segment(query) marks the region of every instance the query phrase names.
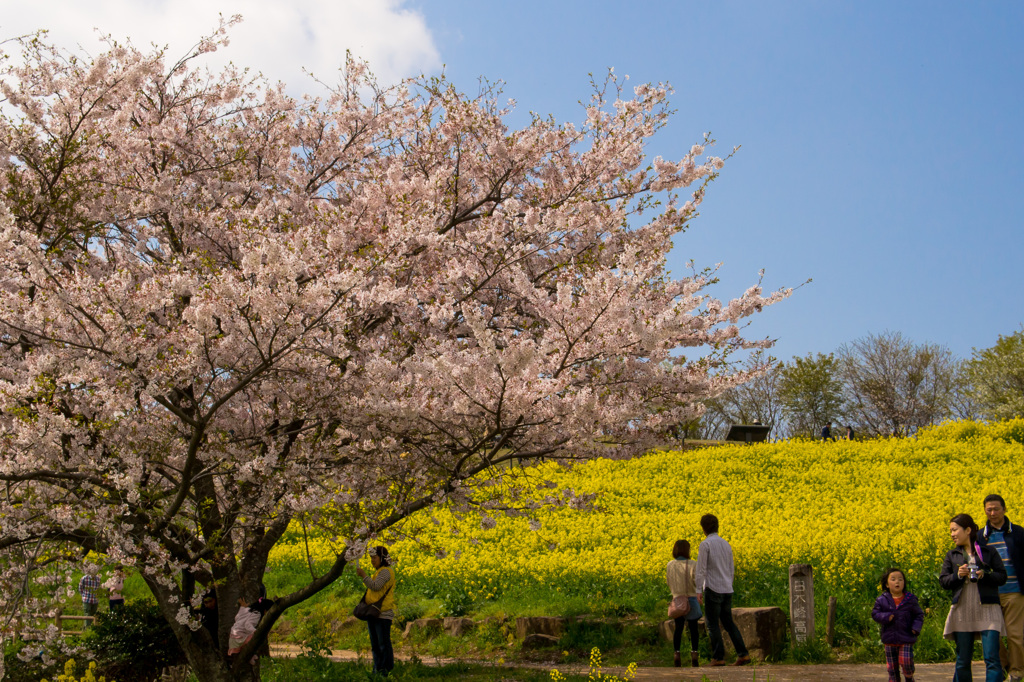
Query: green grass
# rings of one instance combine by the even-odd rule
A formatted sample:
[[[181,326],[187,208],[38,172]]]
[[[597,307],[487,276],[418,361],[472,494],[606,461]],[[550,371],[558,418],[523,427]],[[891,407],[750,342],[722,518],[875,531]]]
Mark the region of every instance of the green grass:
[[[664,618],[665,600],[658,589],[637,589],[631,599],[540,591],[505,592],[496,599],[471,603],[467,616],[479,621],[488,618],[508,618],[507,629],[514,630],[514,619],[519,616],[586,616],[588,620],[621,619],[626,629],[623,633],[611,632],[599,625],[577,634],[571,625],[556,650],[530,654],[529,659],[563,662],[586,661],[590,648],[598,645],[609,665],[639,664],[660,666],[671,664],[671,644],[657,639],[657,626]],[[504,657],[513,661],[523,657],[516,641],[510,642],[493,628],[480,628],[455,642],[445,635],[420,635],[407,642],[400,637],[406,621],[424,617],[441,617],[445,600],[433,587],[400,581],[397,592],[399,617],[392,636],[399,651],[429,656]],[[796,663],[825,663],[839,659],[867,663],[884,663],[884,656],[877,629],[870,617],[875,594],[866,591],[862,594],[839,594],[834,651],[822,644],[788,649],[781,660]],[[350,576],[344,576],[336,584],[288,613],[275,636],[300,645],[314,628],[328,627],[336,632],[331,647],[368,652],[369,644],[362,623],[341,627],[363,590]],[[944,592],[918,593],[923,603],[931,608],[914,655],[919,662],[942,662],[954,659],[952,645],[941,637],[949,599]],[[735,606],[788,605],[785,567],[775,572],[738,579]],[[816,597],[816,619],[819,639],[823,639],[828,595],[819,593]],[[288,575],[277,573],[267,580],[270,594],[291,588]],[[702,661],[711,657],[706,637],[701,638]]]
[[[396,666],[388,680],[403,682],[409,680],[424,681],[457,679],[470,682],[509,681],[536,682],[550,682],[550,673],[544,670],[464,663],[459,663],[439,666],[432,666],[417,662],[410,663],[396,662]],[[368,663],[347,662],[337,663],[314,658],[276,659],[264,663],[262,667],[262,682],[359,682],[381,679],[371,674]],[[587,679],[579,675],[567,675],[568,679],[574,682]]]
[[[569,594],[527,586],[522,591],[507,591],[494,599],[461,604],[467,615],[477,621],[493,618],[460,639],[439,633],[419,633],[406,641],[401,636],[407,621],[425,617],[440,617],[452,609],[450,595],[458,596],[458,589],[401,581],[396,592],[399,606],[392,637],[398,652],[427,658],[454,658],[565,663],[586,662],[591,647],[600,647],[608,665],[623,666],[633,662],[646,666],[668,666],[672,658],[671,645],[657,638],[657,624],[664,619],[664,599],[659,588],[642,586],[629,597],[588,594]],[[346,571],[341,579],[307,601],[289,610],[275,628],[271,640],[301,645],[320,640],[329,648],[356,651],[369,656],[369,641],[365,624],[348,620],[364,589],[354,574]],[[835,650],[819,645],[786,649],[782,661],[797,663],[827,662],[839,659],[855,663],[882,663],[885,659],[876,628],[869,617],[874,596],[866,593],[838,595]],[[589,620],[620,619],[624,626],[618,630],[601,624],[582,626],[570,625],[557,648],[528,653],[520,651],[520,643],[512,637],[517,616],[584,616]],[[953,661],[953,645],[942,638],[942,627],[949,607],[946,593],[917,592],[925,606],[931,607],[914,654],[919,663]],[[737,579],[736,606],[788,603],[784,568],[777,571]],[[304,585],[309,573],[278,570],[267,574],[266,584],[270,597],[290,592]],[[126,577],[124,593],[128,599],[151,599],[146,586],[138,574]],[[820,638],[824,635],[825,612],[828,594],[817,594],[816,615]],[[80,599],[68,598],[65,613],[81,613]],[[711,658],[707,638],[701,637],[701,660]]]

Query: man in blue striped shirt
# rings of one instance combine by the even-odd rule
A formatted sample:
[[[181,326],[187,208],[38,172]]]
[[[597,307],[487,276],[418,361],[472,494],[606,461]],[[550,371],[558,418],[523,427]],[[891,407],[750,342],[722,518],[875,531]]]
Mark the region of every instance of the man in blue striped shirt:
[[[1000,643],[1000,656],[1003,667],[1008,669],[1010,682],[1021,682],[1024,677],[1024,599],[1018,574],[1024,566],[1024,529],[1012,523],[1005,515],[1005,502],[999,494],[990,494],[983,500],[984,508],[988,521],[978,540],[979,544],[992,546],[999,553],[1007,572],[1007,582],[999,588],[999,596],[1007,632],[1006,644]]]

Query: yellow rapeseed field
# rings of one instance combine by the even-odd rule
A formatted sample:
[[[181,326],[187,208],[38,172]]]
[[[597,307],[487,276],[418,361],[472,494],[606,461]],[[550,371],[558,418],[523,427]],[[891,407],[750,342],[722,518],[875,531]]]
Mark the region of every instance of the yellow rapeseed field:
[[[702,537],[698,522],[702,513],[715,513],[721,521],[721,535],[732,543],[737,565],[737,587],[783,582],[789,563],[812,563],[818,584],[833,593],[870,591],[882,567],[891,563],[907,568],[912,586],[933,582],[949,543],[947,522],[955,513],[968,512],[983,524],[982,497],[994,491],[1007,498],[1009,518],[1024,517],[1024,419],[989,425],[958,421],[923,431],[915,438],[826,443],[794,441],[753,445],[731,445],[676,452],[657,452],[627,461],[596,460],[568,469],[547,462],[533,472],[579,494],[598,493],[593,510],[549,509],[535,514],[541,529],[531,531],[528,518],[496,516],[496,526],[485,528],[478,517],[457,518],[443,511],[433,513],[439,524],[417,519],[418,538],[396,540],[391,548],[402,580],[409,583],[461,585],[473,601],[494,599],[505,592],[539,586],[575,594],[623,597],[661,582],[674,540],[687,538],[695,547]],[[297,540],[276,549],[272,563],[304,562],[304,543]],[[326,560],[330,546],[313,540],[314,555]]]

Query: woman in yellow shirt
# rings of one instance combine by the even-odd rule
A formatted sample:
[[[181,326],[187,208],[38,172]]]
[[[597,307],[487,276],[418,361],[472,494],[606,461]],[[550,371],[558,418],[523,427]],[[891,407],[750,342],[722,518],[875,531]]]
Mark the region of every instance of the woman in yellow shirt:
[[[355,571],[368,590],[365,597],[366,603],[371,604],[383,598],[380,617],[367,620],[373,660],[373,671],[386,677],[394,666],[393,649],[391,639],[391,628],[395,613],[394,589],[396,580],[387,549],[383,546],[377,546],[367,551],[375,574],[371,578],[360,567]]]

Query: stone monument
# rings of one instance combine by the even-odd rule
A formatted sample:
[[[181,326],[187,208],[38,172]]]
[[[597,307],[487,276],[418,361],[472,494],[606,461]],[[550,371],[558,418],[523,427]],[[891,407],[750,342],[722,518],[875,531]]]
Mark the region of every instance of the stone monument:
[[[811,564],[791,564],[789,570],[790,618],[792,639],[794,643],[800,644],[815,636],[813,570]]]

